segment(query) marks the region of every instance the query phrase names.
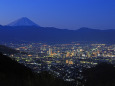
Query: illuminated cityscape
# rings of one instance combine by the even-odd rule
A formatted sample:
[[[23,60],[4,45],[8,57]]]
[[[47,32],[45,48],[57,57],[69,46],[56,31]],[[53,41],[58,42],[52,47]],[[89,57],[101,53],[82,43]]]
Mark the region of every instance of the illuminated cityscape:
[[[115,0],[0,0],[0,59],[0,86],[115,86]]]
[[[73,42],[69,44],[52,44],[52,45],[41,43],[34,43],[26,44],[28,43],[19,44],[7,43],[6,45],[11,47],[15,49],[20,51],[20,53],[16,54],[13,54],[9,56],[13,59],[14,59],[20,63],[25,65],[26,66],[30,68],[35,72],[39,73],[43,71],[47,71],[50,72],[55,75],[55,76],[60,78],[66,81],[73,81],[77,78],[83,79],[82,78],[84,77],[80,74],[82,73],[82,69],[87,68],[95,67],[98,64],[102,62],[106,62],[115,65],[115,45],[113,44],[82,44],[74,42]],[[24,54],[21,54],[21,52],[25,52]]]

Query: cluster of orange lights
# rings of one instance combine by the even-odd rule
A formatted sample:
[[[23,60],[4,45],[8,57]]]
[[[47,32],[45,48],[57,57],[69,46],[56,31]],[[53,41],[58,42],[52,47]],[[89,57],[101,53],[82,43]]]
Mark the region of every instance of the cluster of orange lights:
[[[69,60],[66,60],[66,64],[73,64],[73,61]]]

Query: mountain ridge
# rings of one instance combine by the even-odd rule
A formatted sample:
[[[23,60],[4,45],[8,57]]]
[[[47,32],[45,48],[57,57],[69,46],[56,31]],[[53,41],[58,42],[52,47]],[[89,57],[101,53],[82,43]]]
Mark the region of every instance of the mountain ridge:
[[[75,30],[61,29],[53,27],[44,27],[36,26],[36,23],[34,26],[30,24],[31,25],[26,26],[26,25],[21,26],[19,25],[0,26],[0,37],[1,41],[23,41],[36,42],[40,42],[57,43],[66,43],[76,41],[88,42],[92,42],[109,43],[115,43],[115,38],[114,40],[115,34],[115,30],[113,29],[103,30],[97,29],[93,29],[85,27],[79,28],[81,29]],[[24,18],[22,20],[26,18],[24,16]]]
[[[1,41],[19,41],[24,40],[22,41],[38,42],[53,42],[57,43],[61,42],[60,43],[64,42],[67,43],[65,42],[81,41],[88,41],[86,42],[90,41],[99,42],[105,43],[104,42],[108,43],[107,42],[115,43],[115,38],[114,40],[115,34],[115,30],[104,30],[90,29],[86,30],[88,29],[82,30],[84,29],[78,30],[73,30],[61,29],[49,27],[43,27],[27,26],[14,26],[16,27],[8,26],[4,26],[0,27],[0,37]]]

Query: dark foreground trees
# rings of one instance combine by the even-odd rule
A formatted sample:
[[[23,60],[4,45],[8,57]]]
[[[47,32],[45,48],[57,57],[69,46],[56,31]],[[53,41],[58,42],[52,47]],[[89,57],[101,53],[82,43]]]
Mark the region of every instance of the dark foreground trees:
[[[84,81],[85,86],[115,86],[115,67],[111,64],[106,63],[102,63],[93,68],[87,69],[84,71],[84,78],[85,80],[84,79],[85,83]]]

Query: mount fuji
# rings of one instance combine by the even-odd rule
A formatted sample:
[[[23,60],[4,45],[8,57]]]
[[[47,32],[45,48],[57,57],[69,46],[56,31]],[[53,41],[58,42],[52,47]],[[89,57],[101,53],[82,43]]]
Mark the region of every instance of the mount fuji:
[[[44,27],[40,26],[33,22],[29,19],[25,17],[22,18],[17,20],[5,26],[0,25],[0,42],[6,41],[7,42],[12,41],[16,42],[15,41],[19,43],[20,41],[35,42],[56,43],[64,43],[78,41],[84,42],[88,42],[89,44],[89,42],[98,43],[96,42],[103,43],[114,43],[115,45],[115,29],[102,30],[98,29],[92,29],[84,27],[77,30],[72,30],[62,29],[51,27]]]
[[[41,27],[26,17],[23,17],[19,19],[13,22],[12,22],[6,26],[36,26]]]

